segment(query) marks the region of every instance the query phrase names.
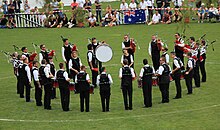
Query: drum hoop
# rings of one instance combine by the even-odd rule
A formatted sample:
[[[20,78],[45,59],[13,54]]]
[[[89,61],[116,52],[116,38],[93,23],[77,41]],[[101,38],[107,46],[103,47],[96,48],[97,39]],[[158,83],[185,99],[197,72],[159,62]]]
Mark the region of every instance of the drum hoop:
[[[98,48],[100,48],[102,46],[108,46],[112,51],[112,56],[110,60],[106,62],[109,62],[113,57],[114,53],[112,47],[107,44],[101,44],[97,46],[95,50],[95,55],[98,55],[96,53]],[[97,57],[96,59],[98,60]]]

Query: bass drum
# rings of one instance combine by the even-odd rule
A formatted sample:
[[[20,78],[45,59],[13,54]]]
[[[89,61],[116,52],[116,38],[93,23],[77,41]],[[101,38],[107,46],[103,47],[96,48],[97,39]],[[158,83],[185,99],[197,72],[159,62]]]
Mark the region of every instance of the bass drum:
[[[101,62],[107,62],[111,60],[113,56],[113,52],[111,47],[107,44],[102,44],[100,45],[96,48],[95,53],[97,60],[99,60]]]

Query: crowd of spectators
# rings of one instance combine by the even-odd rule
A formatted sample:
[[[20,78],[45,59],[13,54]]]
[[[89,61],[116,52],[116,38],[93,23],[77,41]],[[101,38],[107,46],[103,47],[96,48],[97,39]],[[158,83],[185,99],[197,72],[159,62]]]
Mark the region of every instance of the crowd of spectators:
[[[165,24],[169,24],[183,20],[183,14],[181,10],[178,10],[182,7],[185,7],[184,0],[140,0],[140,3],[136,0],[131,0],[130,4],[123,0],[120,5],[118,10],[112,9],[111,5],[107,5],[105,9],[102,8],[102,4],[97,0],[95,0],[94,4],[95,8],[92,8],[92,4],[90,0],[74,0],[71,4],[71,11],[75,11],[78,7],[88,11],[88,15],[85,20],[89,27],[104,26],[115,26],[120,24],[121,15],[120,15],[123,11],[128,10],[135,10],[139,9],[141,10],[145,10],[146,18],[146,23],[149,25],[162,23]],[[24,13],[22,10],[22,13],[29,14],[41,14],[37,16],[39,20],[45,27],[52,28],[59,28],[64,27],[71,28],[77,26],[78,23],[75,16],[73,15],[68,19],[66,14],[62,12],[64,8],[64,3],[60,0],[54,0],[50,4],[51,9],[53,12],[47,14],[43,13],[39,13],[38,7],[31,9],[29,5],[28,0],[24,0],[23,9],[24,7]],[[3,4],[0,7],[3,13],[3,14],[0,20],[0,28],[15,28],[16,26],[15,18],[13,14],[16,13],[21,13],[21,0],[3,0]],[[203,23],[206,18],[208,22],[213,20],[219,21],[220,11],[220,5],[216,6],[212,4],[208,6],[203,3],[199,0],[195,5],[195,0],[189,0],[187,7],[193,8],[196,7],[199,9],[196,11],[197,17],[192,19],[198,19],[198,23]],[[171,10],[171,6],[175,7],[175,10]],[[28,14],[24,16],[28,19]],[[154,9],[156,8],[161,8],[158,10]]]

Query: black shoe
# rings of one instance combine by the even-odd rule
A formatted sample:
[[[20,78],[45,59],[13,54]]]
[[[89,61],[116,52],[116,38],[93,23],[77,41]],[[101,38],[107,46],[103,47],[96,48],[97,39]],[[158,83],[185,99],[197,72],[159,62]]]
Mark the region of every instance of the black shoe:
[[[106,112],[110,112],[110,110],[106,110]]]
[[[134,108],[129,107],[129,110],[132,110]]]
[[[35,105],[37,106],[42,106],[42,103],[38,103],[38,104]]]
[[[187,95],[193,94],[192,93],[192,92],[188,92]]]
[[[84,110],[81,110],[81,112],[84,112]]]
[[[20,98],[24,98],[24,96],[20,96]]]
[[[180,99],[182,97],[175,97],[172,99]]]
[[[86,112],[91,112],[88,110],[86,110]]]
[[[129,110],[128,106],[127,108],[126,106],[125,110]]]
[[[26,102],[35,102],[32,100],[26,100]]]

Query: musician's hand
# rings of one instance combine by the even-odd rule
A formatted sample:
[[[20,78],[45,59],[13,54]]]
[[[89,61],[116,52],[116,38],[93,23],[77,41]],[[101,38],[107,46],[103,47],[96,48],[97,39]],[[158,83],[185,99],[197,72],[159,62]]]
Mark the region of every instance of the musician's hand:
[[[190,73],[188,71],[184,73],[187,75]]]
[[[76,70],[74,70],[76,74],[80,73]]]
[[[67,61],[64,62],[67,63]]]

